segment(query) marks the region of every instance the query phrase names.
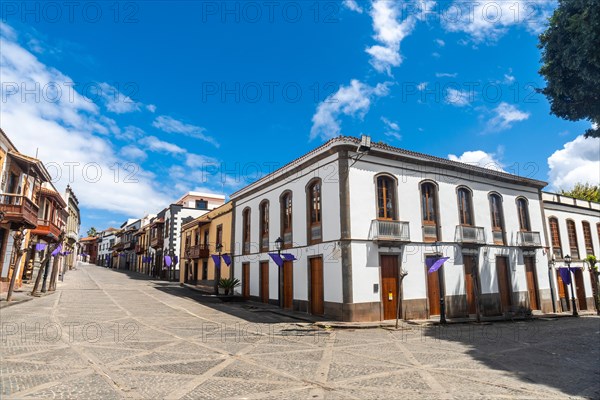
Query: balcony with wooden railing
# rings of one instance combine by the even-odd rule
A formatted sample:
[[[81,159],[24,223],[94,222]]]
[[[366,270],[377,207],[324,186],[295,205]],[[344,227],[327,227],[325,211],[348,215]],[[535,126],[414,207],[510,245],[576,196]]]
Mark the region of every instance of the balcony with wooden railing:
[[[199,245],[190,246],[186,247],[186,249],[185,254],[187,258],[193,259],[208,258],[210,253],[209,246],[208,244],[197,244]]]
[[[32,234],[45,237],[50,239],[54,241],[58,240],[62,230],[55,222],[48,220],[38,219],[37,223],[37,227],[31,231]]]
[[[409,222],[399,221],[377,220],[372,220],[369,235],[369,240],[381,242],[394,242],[403,243],[410,242]]]
[[[13,194],[0,194],[0,211],[4,213],[4,217],[3,221],[12,223],[19,226],[24,226],[29,229],[33,229],[37,226],[38,218],[38,206],[25,196]]]
[[[161,234],[151,238],[150,242],[150,246],[153,248],[162,248],[164,243],[164,239],[162,234]]]

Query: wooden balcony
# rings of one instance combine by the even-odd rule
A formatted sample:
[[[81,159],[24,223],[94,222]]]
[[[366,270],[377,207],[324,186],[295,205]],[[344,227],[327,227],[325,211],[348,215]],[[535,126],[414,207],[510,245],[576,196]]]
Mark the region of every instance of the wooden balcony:
[[[206,244],[200,244],[198,245],[190,246],[186,248],[186,253],[185,251],[186,258],[194,259],[207,258],[209,257],[209,246]]]
[[[146,253],[146,247],[139,244],[136,244],[135,247],[135,253],[138,254],[142,254]]]
[[[38,219],[37,227],[31,231],[32,234],[45,237],[50,239],[53,241],[57,241],[61,233],[61,228],[51,221],[47,220]]]
[[[541,236],[539,232],[528,232],[522,231],[517,233],[517,246],[525,248],[542,248]]]
[[[156,249],[159,248],[163,248],[164,240],[162,236],[163,235],[160,235],[155,237],[150,240],[150,245],[151,247]]]
[[[4,222],[9,222],[17,226],[24,226],[29,229],[33,229],[37,227],[38,218],[37,216],[39,208],[28,198],[22,195],[10,194],[2,194],[0,197],[0,211],[4,213]]]
[[[388,242],[405,243],[410,242],[410,236],[409,223],[402,221],[380,220],[372,220],[372,221],[369,233],[369,240],[380,242]]]
[[[471,245],[485,245],[485,232],[483,227],[468,226],[458,225],[455,232],[455,241],[462,244]]]

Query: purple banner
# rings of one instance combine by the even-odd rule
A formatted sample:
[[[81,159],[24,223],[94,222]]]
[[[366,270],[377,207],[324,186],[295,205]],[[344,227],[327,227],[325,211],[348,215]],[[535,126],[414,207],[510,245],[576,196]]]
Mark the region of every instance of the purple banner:
[[[62,249],[62,245],[59,245],[51,254],[52,256],[56,256],[60,253]]]
[[[177,265],[179,260],[178,257],[179,256],[174,256],[173,260],[173,264],[176,265]]]
[[[211,255],[212,258],[215,264],[216,268],[220,268],[221,259],[220,259],[219,255]]]
[[[221,256],[227,266],[230,266],[231,264],[231,259],[230,255],[224,254]]]
[[[293,254],[287,253],[282,253],[281,255],[285,261],[295,261],[297,260]]]
[[[444,257],[440,258],[427,258],[425,263],[429,266],[429,260],[434,260],[431,264],[430,268],[429,268],[428,273],[432,273],[438,270],[439,270],[444,263],[446,261],[450,258],[448,257]]]
[[[47,246],[47,244],[43,243],[38,243],[37,245],[36,243],[35,250],[38,251],[43,251]]]
[[[172,260],[170,256],[165,256],[164,259],[165,265],[169,267],[171,266],[172,262]]]
[[[559,269],[559,273],[563,282],[567,285],[570,285],[571,281],[571,277],[569,269],[566,267],[560,267]]]
[[[281,267],[283,266],[283,260],[280,256],[279,254],[275,253],[269,253],[269,255],[278,266]]]

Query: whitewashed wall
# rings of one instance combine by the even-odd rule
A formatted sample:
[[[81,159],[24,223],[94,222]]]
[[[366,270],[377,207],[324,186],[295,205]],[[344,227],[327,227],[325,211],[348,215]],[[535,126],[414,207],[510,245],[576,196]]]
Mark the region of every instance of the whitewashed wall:
[[[235,244],[234,273],[236,278],[242,279],[242,263],[250,262],[250,295],[259,296],[259,261],[269,261],[269,298],[278,299],[279,282],[277,266],[266,253],[259,253],[259,204],[264,200],[269,200],[269,249],[275,252],[275,240],[281,235],[280,226],[280,195],[287,190],[292,191],[293,223],[293,235],[294,249],[284,251],[294,254],[298,260],[294,261],[293,274],[293,284],[294,298],[300,300],[308,300],[308,257],[323,254],[324,300],[328,302],[342,302],[342,276],[340,252],[336,241],[340,239],[340,198],[338,177],[331,171],[337,171],[337,154],[330,156],[282,181],[276,182],[260,191],[242,199],[234,199],[235,227]],[[323,244],[307,245],[307,200],[306,187],[312,179],[317,177],[322,179],[322,230]],[[248,206],[251,210],[251,254],[242,256],[243,212]],[[238,294],[242,288],[237,288]]]
[[[474,226],[484,227],[487,245],[480,250],[478,258],[482,294],[498,292],[495,255],[509,255],[509,269],[514,291],[527,291],[524,262],[521,250],[514,247],[508,249],[493,245],[489,196],[492,191],[502,195],[507,246],[515,246],[519,229],[516,201],[518,197],[525,197],[529,205],[531,230],[540,233],[544,245],[544,223],[537,189],[438,168],[410,164],[398,161],[377,159],[367,155],[350,169],[350,205],[352,239],[361,241],[352,244],[353,299],[355,303],[380,301],[380,294],[373,291],[373,285],[380,282],[378,249],[375,244],[367,242],[371,221],[376,218],[376,174],[388,173],[397,179],[397,201],[399,220],[409,222],[411,243],[405,246],[402,262],[403,269],[408,272],[403,285],[403,299],[426,298],[426,273],[424,263],[425,255],[435,253],[433,244],[423,243],[420,183],[424,180],[430,180],[438,184],[439,220],[441,231],[441,242],[446,242],[439,247],[449,259],[444,265],[446,295],[465,294],[463,261],[459,246],[446,243],[455,241],[455,230],[459,222],[458,204],[456,192],[459,186],[467,186],[473,193]],[[547,258],[541,249],[536,251],[537,279],[539,289],[548,289]],[[393,251],[383,247],[380,252]]]

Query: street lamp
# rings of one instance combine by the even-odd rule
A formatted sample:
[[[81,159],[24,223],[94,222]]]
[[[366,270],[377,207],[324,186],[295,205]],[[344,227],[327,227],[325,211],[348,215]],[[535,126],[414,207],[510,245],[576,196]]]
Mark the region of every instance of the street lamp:
[[[553,313],[556,313],[556,302],[554,290],[553,286],[553,282],[554,268],[556,260],[555,254],[552,254],[552,255],[548,263],[548,272],[550,288],[551,300],[552,301]]]
[[[283,246],[284,241],[283,240],[281,237],[278,237],[275,241],[275,245],[278,252],[278,255],[281,255],[281,250]]]
[[[446,324],[445,301],[444,294],[445,292],[442,283],[441,275],[439,271],[441,270],[439,268],[437,272],[438,274],[438,281],[440,296],[440,324]],[[440,253],[439,248],[439,243],[437,240],[434,245],[435,246],[436,254],[439,257],[443,256],[443,253]]]
[[[570,282],[572,298],[572,308],[573,310],[572,315],[574,316],[578,316],[574,292],[574,287],[573,282],[574,278],[574,274],[570,276]],[[567,265],[567,268],[569,272],[570,275],[571,273],[571,269],[570,265],[572,260],[570,255],[565,255],[564,260]]]

